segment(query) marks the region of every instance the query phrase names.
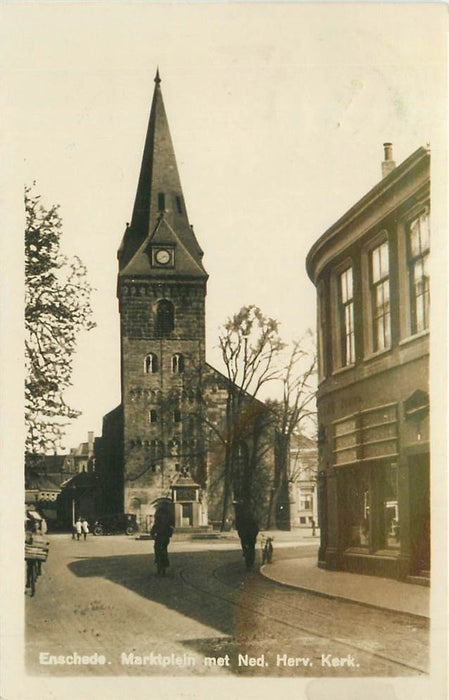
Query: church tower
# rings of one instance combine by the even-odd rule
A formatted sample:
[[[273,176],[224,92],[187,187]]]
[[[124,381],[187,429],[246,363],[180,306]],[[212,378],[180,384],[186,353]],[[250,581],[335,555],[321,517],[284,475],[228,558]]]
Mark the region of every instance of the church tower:
[[[122,440],[123,482],[123,507],[125,513],[137,513],[141,520],[150,515],[156,498],[173,496],[173,487],[180,479],[191,486],[204,486],[204,451],[200,421],[201,377],[205,362],[205,305],[207,274],[202,263],[203,254],[189,222],[161,91],[159,70],[156,75],[154,92],[131,222],[127,226],[118,254],[118,293],[120,315]],[[198,507],[185,509],[187,524],[196,526],[202,518]]]

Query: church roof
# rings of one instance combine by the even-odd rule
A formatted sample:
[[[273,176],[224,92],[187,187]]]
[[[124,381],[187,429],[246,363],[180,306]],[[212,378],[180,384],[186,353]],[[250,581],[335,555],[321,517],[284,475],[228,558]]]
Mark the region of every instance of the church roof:
[[[189,223],[173,146],[162,96],[159,71],[156,75],[154,92],[131,222],[127,226],[118,254],[119,262],[119,276],[138,276],[155,277],[159,279],[170,278],[207,279],[208,276],[202,264],[203,253]],[[174,265],[155,267],[150,248],[155,245],[174,249]]]

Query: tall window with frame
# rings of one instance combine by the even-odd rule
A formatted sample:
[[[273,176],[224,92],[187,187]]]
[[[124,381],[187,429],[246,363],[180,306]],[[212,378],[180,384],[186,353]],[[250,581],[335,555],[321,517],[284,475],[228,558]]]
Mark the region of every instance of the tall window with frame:
[[[345,269],[338,277],[338,288],[340,339],[341,365],[345,366],[353,364],[355,360],[355,342],[354,319],[353,279],[353,269],[351,265]]]
[[[410,287],[411,317],[411,333],[415,334],[428,329],[429,325],[430,290],[429,267],[430,239],[430,218],[428,212],[424,212],[410,223],[408,229],[408,260]]]
[[[379,351],[384,350],[389,348],[391,344],[391,320],[390,297],[389,264],[389,250],[388,241],[384,241],[372,250],[370,256],[370,268],[371,296],[373,331],[373,351]]]

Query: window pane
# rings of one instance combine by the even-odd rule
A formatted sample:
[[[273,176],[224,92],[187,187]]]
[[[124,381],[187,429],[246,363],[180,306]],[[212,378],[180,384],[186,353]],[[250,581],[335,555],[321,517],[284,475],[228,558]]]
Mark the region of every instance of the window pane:
[[[410,246],[411,256],[414,257],[420,254],[420,245],[419,224],[419,220],[417,219],[411,223],[410,228]]]
[[[427,213],[420,216],[420,223],[421,245],[421,250],[424,252],[429,249],[430,245],[430,218]]]
[[[411,261],[410,266],[411,286],[410,284],[411,301],[412,323],[412,332],[420,332],[428,328],[429,318],[428,320],[430,296],[429,292],[430,288],[429,279],[429,255],[427,253],[418,257]]]
[[[390,345],[391,338],[390,319],[390,298],[389,275],[388,244],[389,243],[385,242],[372,251],[372,285],[371,289],[372,301],[373,327],[373,351],[387,349]]]
[[[381,275],[380,270],[380,261],[379,248],[377,248],[372,251],[372,278],[374,282],[378,281],[379,280]]]
[[[352,268],[347,268],[344,272],[340,274],[339,281],[340,294],[339,297],[339,313],[340,335],[341,361],[342,366],[353,363],[355,357],[354,346],[355,342],[354,335],[353,296],[353,283]]]
[[[389,270],[388,247],[388,243],[386,242],[379,247],[380,261],[380,277],[388,276]]]
[[[349,268],[342,273],[340,277],[341,293],[341,298],[343,303],[345,303],[352,298],[353,294],[352,285],[353,287],[352,274],[352,268]]]

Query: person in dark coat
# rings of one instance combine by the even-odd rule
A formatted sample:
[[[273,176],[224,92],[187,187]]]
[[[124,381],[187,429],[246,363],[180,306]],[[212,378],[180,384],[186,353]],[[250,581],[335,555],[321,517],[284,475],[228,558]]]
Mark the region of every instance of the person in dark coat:
[[[168,549],[169,542],[173,532],[170,515],[167,511],[160,509],[155,516],[155,520],[150,532],[151,535],[154,539],[154,549],[155,561],[157,568],[157,573],[165,576],[166,570],[169,566]]]
[[[241,543],[242,550],[245,560],[247,568],[250,569],[253,567],[255,559],[255,548],[259,527],[253,515],[245,507],[240,505],[236,509],[236,517],[235,524]]]

